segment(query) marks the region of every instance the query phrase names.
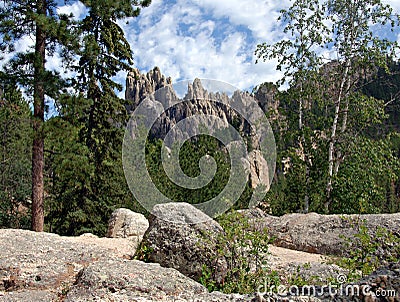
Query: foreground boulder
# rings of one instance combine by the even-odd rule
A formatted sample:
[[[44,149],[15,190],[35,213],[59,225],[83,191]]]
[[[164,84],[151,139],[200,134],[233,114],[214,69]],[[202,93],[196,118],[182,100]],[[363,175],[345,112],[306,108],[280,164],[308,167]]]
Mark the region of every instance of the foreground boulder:
[[[168,297],[172,301],[178,299],[181,301],[187,301],[194,297],[201,297],[203,301],[207,301],[208,292],[202,285],[184,276],[174,269],[164,268],[157,264],[149,264],[134,260],[110,259],[96,262],[81,273],[76,283],[71,289],[66,297],[66,302],[93,301],[168,301]]]
[[[231,301],[235,302],[252,301],[363,301],[400,301],[400,263],[395,263],[379,269],[356,284],[362,287],[368,286],[372,295],[331,295],[325,292],[322,296],[297,297],[289,295],[272,299],[267,294],[263,295],[257,293],[246,295],[233,294],[227,295],[217,292],[210,293],[201,285],[171,268],[164,268],[157,264],[146,263],[139,261],[126,259],[120,250],[131,250],[128,245],[132,242],[126,239],[98,238],[92,235],[88,235],[77,237],[62,237],[54,234],[42,233],[20,230],[0,229],[0,301],[5,302],[94,301],[213,301]]]
[[[114,211],[111,216],[108,224],[108,228],[107,237],[116,238],[128,238],[136,240],[139,242],[143,236],[149,225],[148,221],[144,215],[139,213],[136,213],[128,209],[123,208],[119,208]]]
[[[98,238],[94,236],[64,237],[54,234],[33,232],[24,230],[0,229],[0,301],[5,302],[96,301],[190,301],[194,298],[198,301],[243,301],[240,295],[225,295],[217,292],[208,293],[205,287],[175,270],[170,268],[164,268],[157,264],[150,264],[139,261],[126,259],[119,251],[133,248],[124,246],[132,242],[126,239]]]
[[[216,282],[221,282],[226,274],[227,266],[226,259],[217,255],[218,244],[217,237],[224,231],[218,223],[190,204],[184,203],[168,203],[166,204],[159,204],[155,206],[149,219],[150,225],[143,238],[141,245],[141,249],[138,253],[145,251],[146,255],[142,255],[148,261],[158,263],[165,267],[174,268],[189,277],[195,280],[199,280],[202,275],[203,265],[210,267],[214,267],[216,272],[214,278]]]
[[[351,237],[357,233],[360,225],[365,224],[371,236],[378,239],[376,235],[377,231],[380,227],[394,234],[395,236],[400,237],[400,213],[392,214],[339,215],[323,215],[314,213],[302,214],[298,213],[288,214],[278,217],[265,214],[260,210],[253,209],[244,211],[248,217],[257,221],[258,227],[268,229],[269,234],[275,238],[274,245],[295,250],[328,255],[346,255],[348,248],[345,241],[341,236]],[[385,254],[386,250],[382,248],[378,250],[379,256]]]
[[[56,234],[31,232],[26,230],[0,229],[0,301],[60,301],[59,297],[63,297],[76,280],[79,273],[92,264],[100,259],[121,258],[131,258],[136,246],[132,241],[124,239],[104,238],[98,238],[90,233],[79,237],[62,237]]]

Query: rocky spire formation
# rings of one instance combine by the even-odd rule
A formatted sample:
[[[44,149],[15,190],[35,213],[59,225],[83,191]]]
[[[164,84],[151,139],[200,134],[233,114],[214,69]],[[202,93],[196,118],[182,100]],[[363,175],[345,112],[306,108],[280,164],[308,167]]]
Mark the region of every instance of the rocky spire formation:
[[[187,91],[183,99],[179,99],[172,86],[171,77],[166,78],[161,72],[160,68],[156,67],[146,74],[142,74],[136,69],[128,74],[126,82],[126,98],[128,111],[132,113],[142,101],[146,99],[146,107],[149,112],[160,112],[159,108],[163,108],[162,113],[157,119],[150,130],[150,136],[163,139],[168,135],[174,141],[184,141],[188,137],[196,136],[196,131],[204,125],[216,132],[231,125],[243,135],[250,138],[249,154],[247,158],[243,158],[244,167],[249,170],[251,186],[255,188],[262,183],[268,191],[270,172],[266,161],[259,150],[259,141],[248,121],[229,105],[236,104],[237,108],[246,108],[250,117],[260,108],[253,108],[260,106],[267,107],[276,105],[273,100],[273,94],[263,86],[263,90],[258,92],[261,101],[255,102],[253,96],[246,92],[237,90],[230,96],[224,93],[207,91],[204,87],[200,79],[195,79],[192,83],[188,83]],[[187,125],[181,123],[180,127],[175,127],[180,121],[193,116],[197,118]]]
[[[136,68],[132,71],[128,73],[126,81],[125,99],[131,101],[128,107],[128,111],[133,111],[142,100],[148,95],[152,94],[157,90],[161,88],[172,84],[172,81],[170,77],[167,78],[163,75],[158,67],[154,67],[154,69],[145,74],[140,73],[140,71]]]

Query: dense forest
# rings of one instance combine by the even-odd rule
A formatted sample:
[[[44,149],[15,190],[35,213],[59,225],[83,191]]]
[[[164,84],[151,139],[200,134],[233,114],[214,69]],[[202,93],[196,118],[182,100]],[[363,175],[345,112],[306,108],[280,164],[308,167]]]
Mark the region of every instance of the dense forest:
[[[150,5],[150,1],[82,1],[88,9],[88,15],[81,20],[56,13],[57,2],[38,0],[34,1],[5,1],[0,8],[0,48],[5,53],[14,53],[14,42],[24,35],[34,36],[36,43],[31,52],[16,54],[3,68],[0,74],[0,122],[1,136],[0,227],[29,228],[71,235],[89,232],[104,236],[111,212],[116,208],[125,207],[141,212],[146,212],[135,200],[126,183],[121,157],[124,126],[128,120],[127,101],[117,97],[117,91],[125,88],[111,79],[120,71],[130,71],[134,67],[132,51],[117,21],[138,15],[141,8]],[[255,53],[259,61],[276,59],[285,76],[279,83],[265,83],[256,87],[252,93],[257,100],[273,94],[273,100],[263,108],[273,127],[277,146],[277,167],[271,188],[261,204],[263,209],[273,215],[295,212],[346,213],[387,213],[400,211],[400,64],[395,57],[396,43],[376,36],[371,28],[375,24],[383,24],[390,29],[399,26],[397,16],[379,1],[332,0],[328,1],[294,0],[290,9],[281,11],[281,18],[289,38],[272,45],[259,44]],[[195,203],[210,199],[221,191],[229,175],[229,164],[218,141],[202,136],[183,145],[181,153],[182,170],[192,177],[199,173],[198,161],[205,154],[211,154],[219,166],[214,180],[203,190],[183,189],[170,183],[163,173],[160,158],[161,141],[150,137],[146,149],[148,170],[158,188],[174,200]],[[75,77],[67,78],[45,68],[46,55],[56,53],[62,55],[65,71],[73,72]],[[253,188],[248,185],[235,207],[246,207]],[[329,61],[318,54],[328,44],[338,55]],[[58,114],[45,120],[45,113],[53,102]],[[330,29],[323,23],[327,18],[335,25]]]

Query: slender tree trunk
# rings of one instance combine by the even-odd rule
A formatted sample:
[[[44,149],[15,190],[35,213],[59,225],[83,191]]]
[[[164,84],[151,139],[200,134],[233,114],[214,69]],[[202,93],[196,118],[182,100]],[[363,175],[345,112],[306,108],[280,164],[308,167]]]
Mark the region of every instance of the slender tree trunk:
[[[32,230],[40,232],[43,231],[44,223],[44,179],[43,175],[44,165],[44,137],[43,132],[45,96],[43,78],[45,67],[45,51],[46,35],[42,26],[37,21],[36,26],[35,61],[34,64],[34,104],[33,127],[33,133],[34,137],[33,141],[32,158],[32,225],[31,223]],[[46,7],[46,0],[37,0],[37,13],[40,15],[45,15],[47,10]]]
[[[335,110],[334,119],[332,125],[331,134],[328,152],[328,180],[326,188],[326,201],[324,206],[326,212],[329,212],[329,208],[331,200],[332,187],[332,183],[334,174],[334,169],[336,160],[335,155],[335,144],[337,136],[337,131],[339,119],[341,104],[343,96],[344,98],[345,89],[345,85],[348,81],[348,75],[350,68],[350,61],[348,60],[345,65],[345,69],[343,75],[342,80],[340,84],[338,96],[335,103]]]
[[[301,82],[300,84],[300,94],[301,96],[299,102],[299,128],[301,136],[300,149],[302,148],[303,149],[304,161],[306,165],[306,173],[305,178],[306,176],[305,191],[303,209],[303,213],[308,213],[309,209],[309,178],[310,170],[309,163],[308,150],[305,138],[304,131],[304,100],[303,93],[304,95],[303,86]]]

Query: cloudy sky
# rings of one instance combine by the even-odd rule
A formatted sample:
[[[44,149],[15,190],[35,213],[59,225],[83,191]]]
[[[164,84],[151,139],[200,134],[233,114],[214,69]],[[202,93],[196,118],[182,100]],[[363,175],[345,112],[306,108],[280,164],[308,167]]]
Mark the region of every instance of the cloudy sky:
[[[236,0],[153,0],[149,7],[143,9],[141,15],[137,18],[131,19],[127,25],[125,20],[120,22],[134,51],[135,66],[144,72],[158,66],[166,76],[171,76],[174,81],[193,79],[197,77],[224,81],[241,89],[249,89],[258,84],[268,81],[274,82],[282,76],[275,70],[276,62],[267,62],[255,64],[254,50],[259,42],[273,43],[282,37],[282,29],[278,27],[276,21],[280,9],[289,7],[291,0],[254,0],[250,1]],[[59,12],[68,13],[72,12],[78,19],[86,14],[84,5],[78,1],[69,1],[64,5],[64,0],[58,0],[63,6],[59,8]],[[400,0],[382,0],[392,6],[396,12],[400,12]],[[60,62],[58,58],[54,58],[48,61],[48,67],[57,69]],[[118,82],[125,84],[126,73],[120,73],[117,78]],[[22,48],[31,41],[21,41],[17,49]],[[122,91],[120,96],[125,95]]]
[[[281,76],[276,70],[276,61],[255,64],[254,50],[259,42],[274,43],[282,36],[282,31],[277,24],[276,20],[279,14],[279,10],[290,6],[291,0],[255,0],[249,1],[233,0],[154,0],[148,8],[143,9],[141,15],[127,24],[121,22],[135,55],[135,61],[136,67],[143,71],[147,71],[158,65],[164,74],[172,77],[173,81],[192,79],[196,77],[220,80],[242,89],[248,89],[258,84],[268,81],[276,82]],[[385,0],[386,3],[391,4],[395,11],[400,12],[400,0]]]
[[[274,63],[256,65],[253,54],[257,44],[262,41],[272,42],[277,40],[279,32],[275,22],[279,11],[287,1],[254,1],[250,2],[238,0],[220,1],[210,0],[155,0],[150,7],[143,9],[141,16],[131,24],[124,27],[135,54],[135,63],[140,70],[148,70],[155,66],[159,66],[164,73],[176,80],[192,79],[196,77],[221,80],[243,89],[265,81],[277,80]]]

